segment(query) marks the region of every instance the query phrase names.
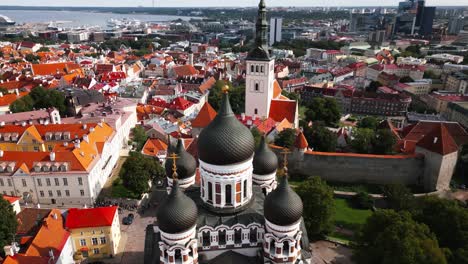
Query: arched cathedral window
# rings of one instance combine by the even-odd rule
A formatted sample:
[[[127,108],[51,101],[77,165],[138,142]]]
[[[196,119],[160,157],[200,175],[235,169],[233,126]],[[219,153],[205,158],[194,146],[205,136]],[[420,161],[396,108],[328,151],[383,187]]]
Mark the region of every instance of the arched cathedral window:
[[[255,91],[257,91],[258,93],[259,89],[259,84],[257,83],[255,83]]]

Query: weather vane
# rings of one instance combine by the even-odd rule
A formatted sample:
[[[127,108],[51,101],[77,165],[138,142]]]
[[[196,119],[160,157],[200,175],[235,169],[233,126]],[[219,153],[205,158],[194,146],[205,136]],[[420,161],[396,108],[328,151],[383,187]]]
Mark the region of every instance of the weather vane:
[[[172,173],[172,177],[175,181],[176,180],[178,179],[177,170],[176,160],[179,158],[177,154],[176,153],[172,153],[169,157],[173,162],[172,167],[173,175]]]

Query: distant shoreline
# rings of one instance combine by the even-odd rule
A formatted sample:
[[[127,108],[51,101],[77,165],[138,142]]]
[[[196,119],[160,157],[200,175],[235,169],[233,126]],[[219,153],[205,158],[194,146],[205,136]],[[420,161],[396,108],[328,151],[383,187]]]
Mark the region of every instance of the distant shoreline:
[[[224,6],[226,7],[218,6],[210,6],[188,7],[149,7],[145,6],[139,7],[105,7],[83,6],[18,6],[0,5],[0,10],[41,10],[64,11],[96,11],[96,9],[101,10],[115,10],[109,12],[119,11],[123,11],[127,10],[127,12],[132,13],[136,12],[143,13],[149,11],[158,11],[179,10],[184,9],[188,10],[193,9],[222,9],[245,8],[258,8],[255,6]],[[294,6],[294,8],[334,8],[338,7],[347,8],[397,8],[397,6],[343,6]],[[468,8],[468,5],[444,6],[434,5],[430,5],[435,7],[444,9],[449,8]],[[284,8],[288,7],[273,6],[269,8]],[[150,14],[154,12],[150,12]]]

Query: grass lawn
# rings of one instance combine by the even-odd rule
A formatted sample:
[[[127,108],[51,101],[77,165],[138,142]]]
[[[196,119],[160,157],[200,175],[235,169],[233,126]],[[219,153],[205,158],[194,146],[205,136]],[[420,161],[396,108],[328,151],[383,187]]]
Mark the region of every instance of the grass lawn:
[[[112,187],[111,192],[111,196],[115,198],[123,198],[138,199],[140,198],[140,194],[136,194],[129,190],[120,182],[117,183],[119,184],[113,184]]]
[[[354,209],[349,205],[347,200],[338,198],[334,199],[335,205],[335,212],[333,217],[335,225],[341,227],[348,229],[352,231],[356,231],[361,225],[365,223],[366,219],[372,214],[371,210]]]

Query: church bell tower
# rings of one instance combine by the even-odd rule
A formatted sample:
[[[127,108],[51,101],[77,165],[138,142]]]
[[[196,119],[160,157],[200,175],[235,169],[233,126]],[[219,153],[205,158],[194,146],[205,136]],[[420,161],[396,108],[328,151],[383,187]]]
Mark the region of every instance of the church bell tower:
[[[258,16],[256,24],[256,32],[255,45],[254,49],[250,51],[246,60],[246,97],[245,112],[247,116],[268,117],[269,115],[271,101],[273,97],[273,86],[275,77],[274,72],[274,58],[271,57],[268,50],[267,41],[267,33],[268,25],[266,17],[266,6],[264,0],[261,0],[259,4]]]

